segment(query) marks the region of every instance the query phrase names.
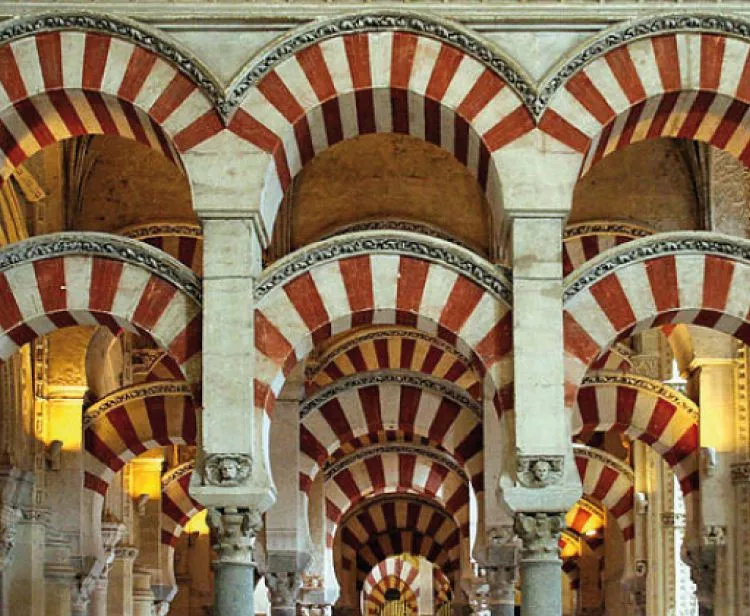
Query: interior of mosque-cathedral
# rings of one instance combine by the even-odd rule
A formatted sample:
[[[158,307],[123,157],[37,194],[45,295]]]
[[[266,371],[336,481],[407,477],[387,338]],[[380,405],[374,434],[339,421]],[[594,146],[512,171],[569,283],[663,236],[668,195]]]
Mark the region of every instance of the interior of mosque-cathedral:
[[[0,616],[513,616],[750,616],[750,171],[750,3],[737,0],[482,0],[404,2],[195,0],[0,0]]]

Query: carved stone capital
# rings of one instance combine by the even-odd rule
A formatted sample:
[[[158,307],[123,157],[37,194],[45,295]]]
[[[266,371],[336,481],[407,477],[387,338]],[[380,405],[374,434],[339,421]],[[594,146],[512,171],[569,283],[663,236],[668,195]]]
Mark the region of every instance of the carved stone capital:
[[[705,525],[701,531],[701,543],[705,546],[722,546],[726,545],[726,527],[719,525]]]
[[[682,557],[685,563],[689,566],[691,579],[696,587],[696,595],[701,608],[709,610],[713,609],[714,592],[716,584],[717,554],[722,544],[714,543],[706,543],[704,533],[702,533],[700,544],[692,543],[683,544],[682,551]]]
[[[204,474],[205,482],[210,485],[225,487],[235,487],[246,484],[252,471],[252,461],[251,457],[245,454],[226,454],[212,454],[207,457],[205,461]]]
[[[241,508],[208,509],[207,521],[213,535],[214,548],[219,555],[219,562],[243,564],[253,564],[253,556],[252,551],[257,533],[261,530],[263,524],[262,515],[258,510]]]
[[[523,486],[529,488],[541,488],[558,483],[562,480],[564,459],[563,455],[547,455],[543,456],[533,455],[519,455],[517,458],[517,475],[519,483]]]
[[[272,607],[295,607],[297,596],[299,591],[303,585],[303,581],[301,573],[295,572],[267,572],[265,578],[266,584],[271,602]]]
[[[537,513],[517,513],[515,519],[515,531],[523,541],[522,558],[539,559],[549,559],[554,560],[558,559],[558,544],[559,536],[564,527],[564,513],[557,513],[539,512]]]
[[[731,465],[731,480],[734,485],[750,485],[750,460],[736,463]]]

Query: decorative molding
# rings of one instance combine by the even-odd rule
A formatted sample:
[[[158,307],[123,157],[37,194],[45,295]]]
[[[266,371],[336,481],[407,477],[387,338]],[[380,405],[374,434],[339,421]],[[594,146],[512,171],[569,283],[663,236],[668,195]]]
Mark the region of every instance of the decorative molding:
[[[564,456],[560,455],[523,455],[519,454],[517,457],[517,477],[520,484],[527,488],[543,488],[560,482],[563,476]]]
[[[670,528],[684,528],[686,525],[686,514],[679,512],[669,511],[661,514],[661,521],[663,527]]]
[[[457,404],[469,410],[481,420],[483,416],[482,406],[462,389],[449,382],[421,373],[398,370],[388,370],[357,373],[338,379],[331,384],[323,388],[305,400],[299,407],[299,414],[301,420],[327,402],[350,389],[391,383],[402,386],[412,386],[433,392],[450,399]]]
[[[596,235],[610,235],[627,236],[635,239],[650,236],[656,232],[644,226],[624,221],[602,220],[591,220],[583,222],[570,224],[566,226],[563,232],[563,241],[585,236]]]
[[[303,581],[302,574],[295,571],[285,572],[272,572],[270,571],[265,573],[265,580],[269,593],[272,607],[295,607],[297,596],[299,591],[303,586]]]
[[[155,381],[153,382],[129,386],[116,391],[90,406],[84,413],[83,420],[83,428],[85,429],[110,410],[131,401],[156,396],[180,395],[192,397],[190,386],[185,381]]]
[[[530,106],[537,120],[542,116],[557,91],[561,89],[570,78],[579,72],[587,65],[615,49],[641,39],[677,32],[713,33],[750,40],[750,21],[741,18],[731,17],[725,15],[668,13],[639,19],[623,24],[619,24],[601,33],[592,41],[587,42],[574,56],[553,68],[543,81],[535,98]]]
[[[261,514],[257,509],[239,508],[225,508],[221,509],[208,509],[207,522],[215,537],[214,548],[219,556],[217,564],[240,564],[253,565],[252,549],[254,545],[256,536],[263,526],[263,519]]]
[[[355,234],[345,234],[321,241],[299,250],[280,260],[265,271],[255,288],[254,296],[256,303],[277,287],[282,286],[297,277],[326,262],[366,254],[396,254],[425,260],[442,265],[469,278],[508,306],[512,306],[512,287],[508,278],[496,267],[467,250],[444,241],[412,233],[396,231],[367,231]]]
[[[457,48],[475,59],[502,78],[528,108],[533,110],[536,97],[536,91],[529,77],[505,54],[488,41],[481,40],[468,30],[453,22],[418,13],[395,9],[386,9],[375,12],[371,10],[339,16],[305,25],[292,32],[280,43],[275,41],[268,46],[247,66],[241,70],[227,90],[226,98],[219,103],[223,117],[228,117],[243,101],[246,93],[282,62],[308,47],[337,36],[367,32],[382,32],[401,31],[429,37]]]
[[[154,54],[163,59],[192,81],[217,108],[221,109],[221,103],[224,99],[222,89],[219,82],[197,58],[176,42],[169,39],[163,33],[148,27],[141,23],[123,17],[76,10],[21,17],[5,21],[0,26],[0,43],[7,43],[45,32],[68,30],[91,32],[113,36],[125,40]]]
[[[204,480],[206,484],[215,486],[226,487],[233,487],[244,485],[249,479],[253,468],[252,459],[249,455],[236,453],[219,453],[207,456],[204,465]]]
[[[726,545],[727,533],[726,526],[718,525],[705,525],[701,530],[701,541],[702,545],[718,546],[722,546]]]
[[[142,240],[157,237],[165,237],[169,236],[178,237],[192,237],[201,240],[203,239],[202,227],[197,223],[183,222],[166,222],[149,223],[137,225],[130,225],[119,230],[116,234],[133,239]]]
[[[341,458],[336,462],[324,465],[323,469],[325,481],[328,481],[356,462],[387,454],[406,454],[424,457],[440,464],[449,470],[457,474],[463,481],[468,483],[468,477],[463,468],[454,461],[452,457],[433,448],[414,444],[398,443],[385,443],[359,448],[354,452]]]
[[[187,475],[189,475],[195,470],[195,461],[189,461],[171,469],[164,474],[161,479],[161,486],[163,491],[170,483],[178,480]]]
[[[731,480],[733,485],[750,485],[750,460],[743,461],[731,464]]]
[[[167,355],[162,349],[156,349],[145,348],[141,349],[133,349],[130,354],[131,365],[134,373],[145,376],[150,373],[153,368],[161,359]]]
[[[626,477],[632,482],[634,481],[634,471],[630,466],[614,456],[602,450],[592,447],[580,444],[573,444],[574,455],[598,461],[605,465],[613,468]]]
[[[441,339],[432,336],[419,330],[394,327],[375,330],[362,333],[355,333],[352,337],[348,337],[341,343],[333,347],[320,357],[315,357],[312,363],[305,367],[305,379],[311,380],[337,357],[369,341],[387,338],[405,338],[425,341],[439,348],[444,351],[454,355],[472,370],[474,363],[470,357],[464,354],[460,350]]]
[[[565,513],[558,513],[539,512],[535,513],[517,513],[515,517],[514,530],[523,542],[522,554],[526,557],[556,560],[558,556],[558,541],[560,534],[565,527]]]
[[[663,398],[681,410],[685,412],[697,421],[699,417],[699,408],[694,402],[673,388],[659,381],[645,377],[637,375],[603,371],[599,371],[588,375],[582,381],[581,388],[588,386],[628,386]]]
[[[202,305],[202,284],[200,279],[187,267],[166,253],[145,243],[129,238],[98,232],[60,232],[31,238],[12,244],[0,250],[0,273],[16,266],[48,258],[68,256],[91,256],[118,260],[143,268],[164,279],[189,296],[198,305]]]
[[[114,548],[114,554],[115,558],[134,561],[137,557],[139,553],[139,549],[136,547],[128,545],[119,545]]]
[[[564,281],[563,304],[567,303],[577,295],[621,267],[650,259],[669,255],[690,254],[713,255],[737,259],[750,265],[750,241],[744,240],[734,237],[708,232],[681,232],[677,233],[661,233],[635,240],[604,252],[570,274]]]

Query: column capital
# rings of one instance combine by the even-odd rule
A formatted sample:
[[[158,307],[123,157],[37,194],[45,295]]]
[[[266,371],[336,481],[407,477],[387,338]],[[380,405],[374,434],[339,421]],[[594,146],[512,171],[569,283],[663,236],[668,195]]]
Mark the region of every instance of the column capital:
[[[516,514],[514,529],[524,543],[521,552],[521,559],[544,560],[558,560],[558,544],[559,536],[565,525],[565,514],[561,512],[530,512]]]
[[[226,507],[221,509],[215,508],[209,509],[207,517],[208,524],[215,536],[214,548],[219,555],[218,564],[243,564],[250,565],[254,564],[252,552],[257,534],[263,526],[262,516],[259,510],[255,509]]]
[[[302,574],[295,571],[289,571],[285,572],[267,572],[265,578],[272,607],[294,607],[298,593],[302,586]]]

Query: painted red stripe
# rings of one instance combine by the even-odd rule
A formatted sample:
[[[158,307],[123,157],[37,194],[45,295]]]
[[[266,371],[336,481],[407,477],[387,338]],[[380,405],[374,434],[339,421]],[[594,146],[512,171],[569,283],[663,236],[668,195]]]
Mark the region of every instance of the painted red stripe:
[[[390,93],[392,129],[394,133],[401,134],[409,134],[409,117],[408,94],[407,90],[401,89],[391,88]]]
[[[718,148],[723,149],[735,133],[737,129],[742,123],[744,117],[749,107],[744,103],[734,99],[727,109],[718,127],[714,133],[710,141],[711,145]],[[747,76],[750,80],[750,75]]]
[[[157,124],[162,124],[166,119],[170,117],[172,113],[182,105],[193,92],[197,89],[197,85],[181,73],[177,72],[167,86],[159,95],[149,111],[149,114]]]
[[[262,79],[258,85],[258,89],[265,98],[284,116],[287,121],[293,124],[305,115],[305,111],[281,78],[280,78],[276,72],[271,72]]]
[[[151,331],[154,327],[170,303],[177,291],[175,287],[162,279],[152,275],[149,280],[142,294],[137,307],[133,315],[133,323],[147,331]]]
[[[107,482],[87,471],[86,471],[84,475],[84,486],[85,488],[96,492],[105,497],[109,485]]]
[[[498,75],[486,68],[459,105],[456,112],[470,123],[503,88],[506,84]]]
[[[598,122],[603,125],[614,119],[616,113],[609,104],[584,71],[580,71],[567,82],[565,87],[584,108],[591,113]]]
[[[439,324],[456,333],[459,332],[480,301],[484,294],[483,290],[477,285],[460,275],[456,280],[446,301],[439,320]]]
[[[696,97],[685,119],[675,137],[687,139],[692,139],[706,116],[716,96],[714,92],[699,92]]]
[[[0,47],[0,81],[11,102],[16,102],[27,97],[27,90],[14,55],[11,45],[6,44]]]
[[[115,135],[119,135],[119,130],[116,123],[112,117],[111,112],[102,95],[96,92],[84,91],[84,94],[101,128],[102,134]]]
[[[284,286],[284,291],[305,324],[311,332],[315,332],[328,324],[326,338],[330,336],[330,318],[324,305],[317,287],[309,271]]]
[[[398,310],[418,313],[421,303],[422,297],[429,268],[429,262],[406,257],[401,257],[399,261],[399,274],[397,286],[397,290],[396,305]]]
[[[425,492],[431,495],[436,495],[439,491],[448,473],[448,469],[434,462],[431,466],[424,488]]]
[[[631,326],[636,322],[636,318],[628,299],[616,274],[612,274],[593,285],[590,289],[591,293],[617,333],[619,333]]]
[[[86,33],[84,56],[85,59],[83,67],[82,82],[83,88],[89,90],[100,90],[103,77],[106,68],[111,41],[110,37],[98,34]]]
[[[576,456],[575,459],[576,466],[580,477],[583,482],[588,464],[588,458],[580,456]]]
[[[413,486],[414,471],[416,466],[416,456],[409,454],[398,454],[398,487],[403,488],[408,488]]]
[[[512,347],[512,313],[509,311],[501,318],[475,347],[475,351],[483,363],[485,368],[492,366],[495,362],[504,357],[509,353]]]
[[[163,446],[169,446],[173,442],[170,437],[167,420],[167,411],[165,401],[163,396],[150,396],[144,399],[144,404],[146,412],[146,418],[149,423],[151,435],[152,439]],[[182,435],[173,435],[176,437]]]
[[[50,32],[37,35],[35,39],[45,90],[53,90],[63,88],[62,54],[61,45],[61,37],[60,32]]]
[[[385,489],[388,484],[387,483],[382,457],[378,456],[366,459],[365,464],[372,487],[375,493],[379,492]]]
[[[464,56],[457,48],[444,44],[442,44],[427,86],[425,93],[426,97],[438,101],[442,100]]]
[[[3,122],[0,120],[0,147],[13,166],[17,166],[21,164],[26,160],[27,156],[13,135]]]
[[[345,469],[340,472],[333,478],[335,482],[339,487],[347,498],[352,502],[356,501],[357,497],[360,496],[359,489],[349,469]]]
[[[220,119],[214,110],[209,110],[181,131],[175,135],[173,140],[176,148],[181,153],[189,150],[212,137],[222,131],[224,127]],[[238,109],[234,116],[233,120],[245,113],[242,109]],[[241,131],[237,133],[242,138],[244,133]]]
[[[14,296],[13,291],[5,275],[0,272],[0,327],[6,331],[16,326],[21,323],[23,318]]]
[[[600,350],[599,346],[588,333],[584,328],[580,326],[573,316],[567,310],[563,313],[565,350],[579,359],[582,363],[587,364],[597,356]]]
[[[630,54],[627,45],[616,49],[606,54],[605,59],[619,85],[631,104],[642,101],[646,98],[646,93]]]
[[[324,102],[321,107],[327,140],[329,147],[343,140],[343,130],[339,99],[333,98]]]
[[[303,424],[300,425],[300,450],[320,465],[322,465],[328,457],[328,453],[326,449],[307,427]]]
[[[374,433],[381,432],[383,428],[380,398],[380,391],[378,386],[368,386],[357,389],[357,392],[369,432]]]
[[[646,102],[643,101],[636,104],[629,110],[623,127],[620,133],[616,147],[617,150],[624,148],[631,143],[636,128],[640,120],[645,107]]]
[[[414,61],[418,40],[414,35],[401,32],[394,32],[392,44],[391,69],[391,89],[407,90],[409,83]]]
[[[673,92],[664,95],[659,103],[646,135],[646,139],[657,138],[663,136],[667,124],[678,101],[680,96],[680,92]]]
[[[616,425],[613,427],[623,432],[632,426],[632,420],[638,396],[638,392],[635,388],[623,386],[617,386],[616,417]]]
[[[421,399],[422,390],[416,387],[402,386],[400,390],[398,428],[408,434],[415,434],[415,425],[417,413]]]
[[[151,143],[142,124],[135,107],[123,101],[118,101],[126,120],[127,121],[135,140],[151,148]]]
[[[296,55],[296,59],[306,76],[316,94],[318,101],[323,102],[336,96],[336,90],[322,51],[320,45],[313,45],[303,50]]]
[[[48,313],[53,312],[66,310],[67,306],[65,284],[64,258],[58,257],[59,258],[47,259],[33,262],[37,285],[44,310]]]
[[[63,121],[67,129],[71,136],[81,136],[87,134],[88,130],[79,116],[76,109],[70,100],[66,92],[62,90],[47,93],[48,98]]]
[[[137,456],[148,450],[141,442],[139,437],[126,408],[121,406],[113,409],[107,412],[106,418],[115,430],[127,449]],[[125,451],[115,452],[122,462],[124,457]],[[143,407],[137,406],[139,410]]]
[[[342,445],[346,444],[354,438],[353,431],[348,421],[347,415],[337,398],[328,401],[320,407],[319,411],[334,433]]]
[[[167,350],[170,355],[178,364],[182,364],[199,352],[202,347],[202,318],[201,314],[197,314],[190,322],[186,328],[181,332],[170,342]]]
[[[183,398],[182,423],[182,431],[181,436],[187,445],[195,445],[197,442],[197,417],[195,411],[195,407],[191,399],[187,397]]]
[[[441,107],[439,102],[429,99],[423,99],[425,131],[425,141],[441,147]]]
[[[645,431],[651,441],[647,440],[640,438],[649,444],[651,444],[660,440],[667,426],[676,412],[676,406],[663,399],[659,399],[655,405],[650,417]]]
[[[663,456],[665,461],[671,466],[678,464],[697,451],[699,444],[699,430],[697,424],[693,423],[689,427],[669,450]]]
[[[356,90],[367,89],[371,87],[371,72],[369,50],[369,35],[365,33],[361,33],[343,37],[344,44],[353,85]]]
[[[726,42],[726,37],[722,35],[705,34],[701,34],[700,56],[700,88],[707,90],[717,90],[720,82]]]
[[[118,97],[133,102],[138,95],[143,85],[151,72],[156,60],[156,55],[140,47],[135,47],[129,59],[127,67],[122,81],[118,91]]]
[[[428,433],[428,437],[432,442],[437,444],[442,442],[445,435],[456,420],[460,412],[461,408],[458,404],[443,397],[436,412],[432,423],[429,427]]]
[[[658,312],[663,312],[674,309],[679,308],[679,296],[675,261],[673,256],[665,256],[654,259],[648,260],[645,264],[651,290],[653,295],[656,308]]]
[[[617,471],[608,467],[603,467],[596,484],[591,494],[595,498],[601,501],[604,500],[618,477]]]
[[[503,118],[496,124],[481,136],[483,141],[491,152],[495,152],[535,128],[535,124],[528,110],[525,106],[521,105],[512,112]]]
[[[373,309],[374,305],[373,289],[371,263],[369,255],[342,259],[338,262],[351,311],[354,313]]]
[[[283,365],[287,359],[293,354],[293,347],[270,320],[269,321],[261,311],[256,309],[254,317],[255,341],[255,346],[257,350],[270,359],[278,365]]]
[[[551,109],[547,109],[539,124],[539,129],[579,153],[586,154],[591,144],[591,139],[585,134]]]
[[[674,92],[682,89],[682,80],[679,61],[679,54],[675,35],[669,35],[665,36],[659,36],[651,38],[651,43],[663,87],[666,92]]]
[[[629,488],[616,504],[610,508],[610,513],[616,518],[618,518],[632,510],[634,501],[634,488]]]
[[[732,281],[735,268],[735,264],[730,260],[714,256],[706,256],[704,269],[702,307],[721,311],[725,308]]]
[[[56,142],[56,139],[48,127],[44,119],[34,105],[31,99],[27,99],[18,102],[14,104],[15,110],[32,133],[41,148],[46,147]]]

